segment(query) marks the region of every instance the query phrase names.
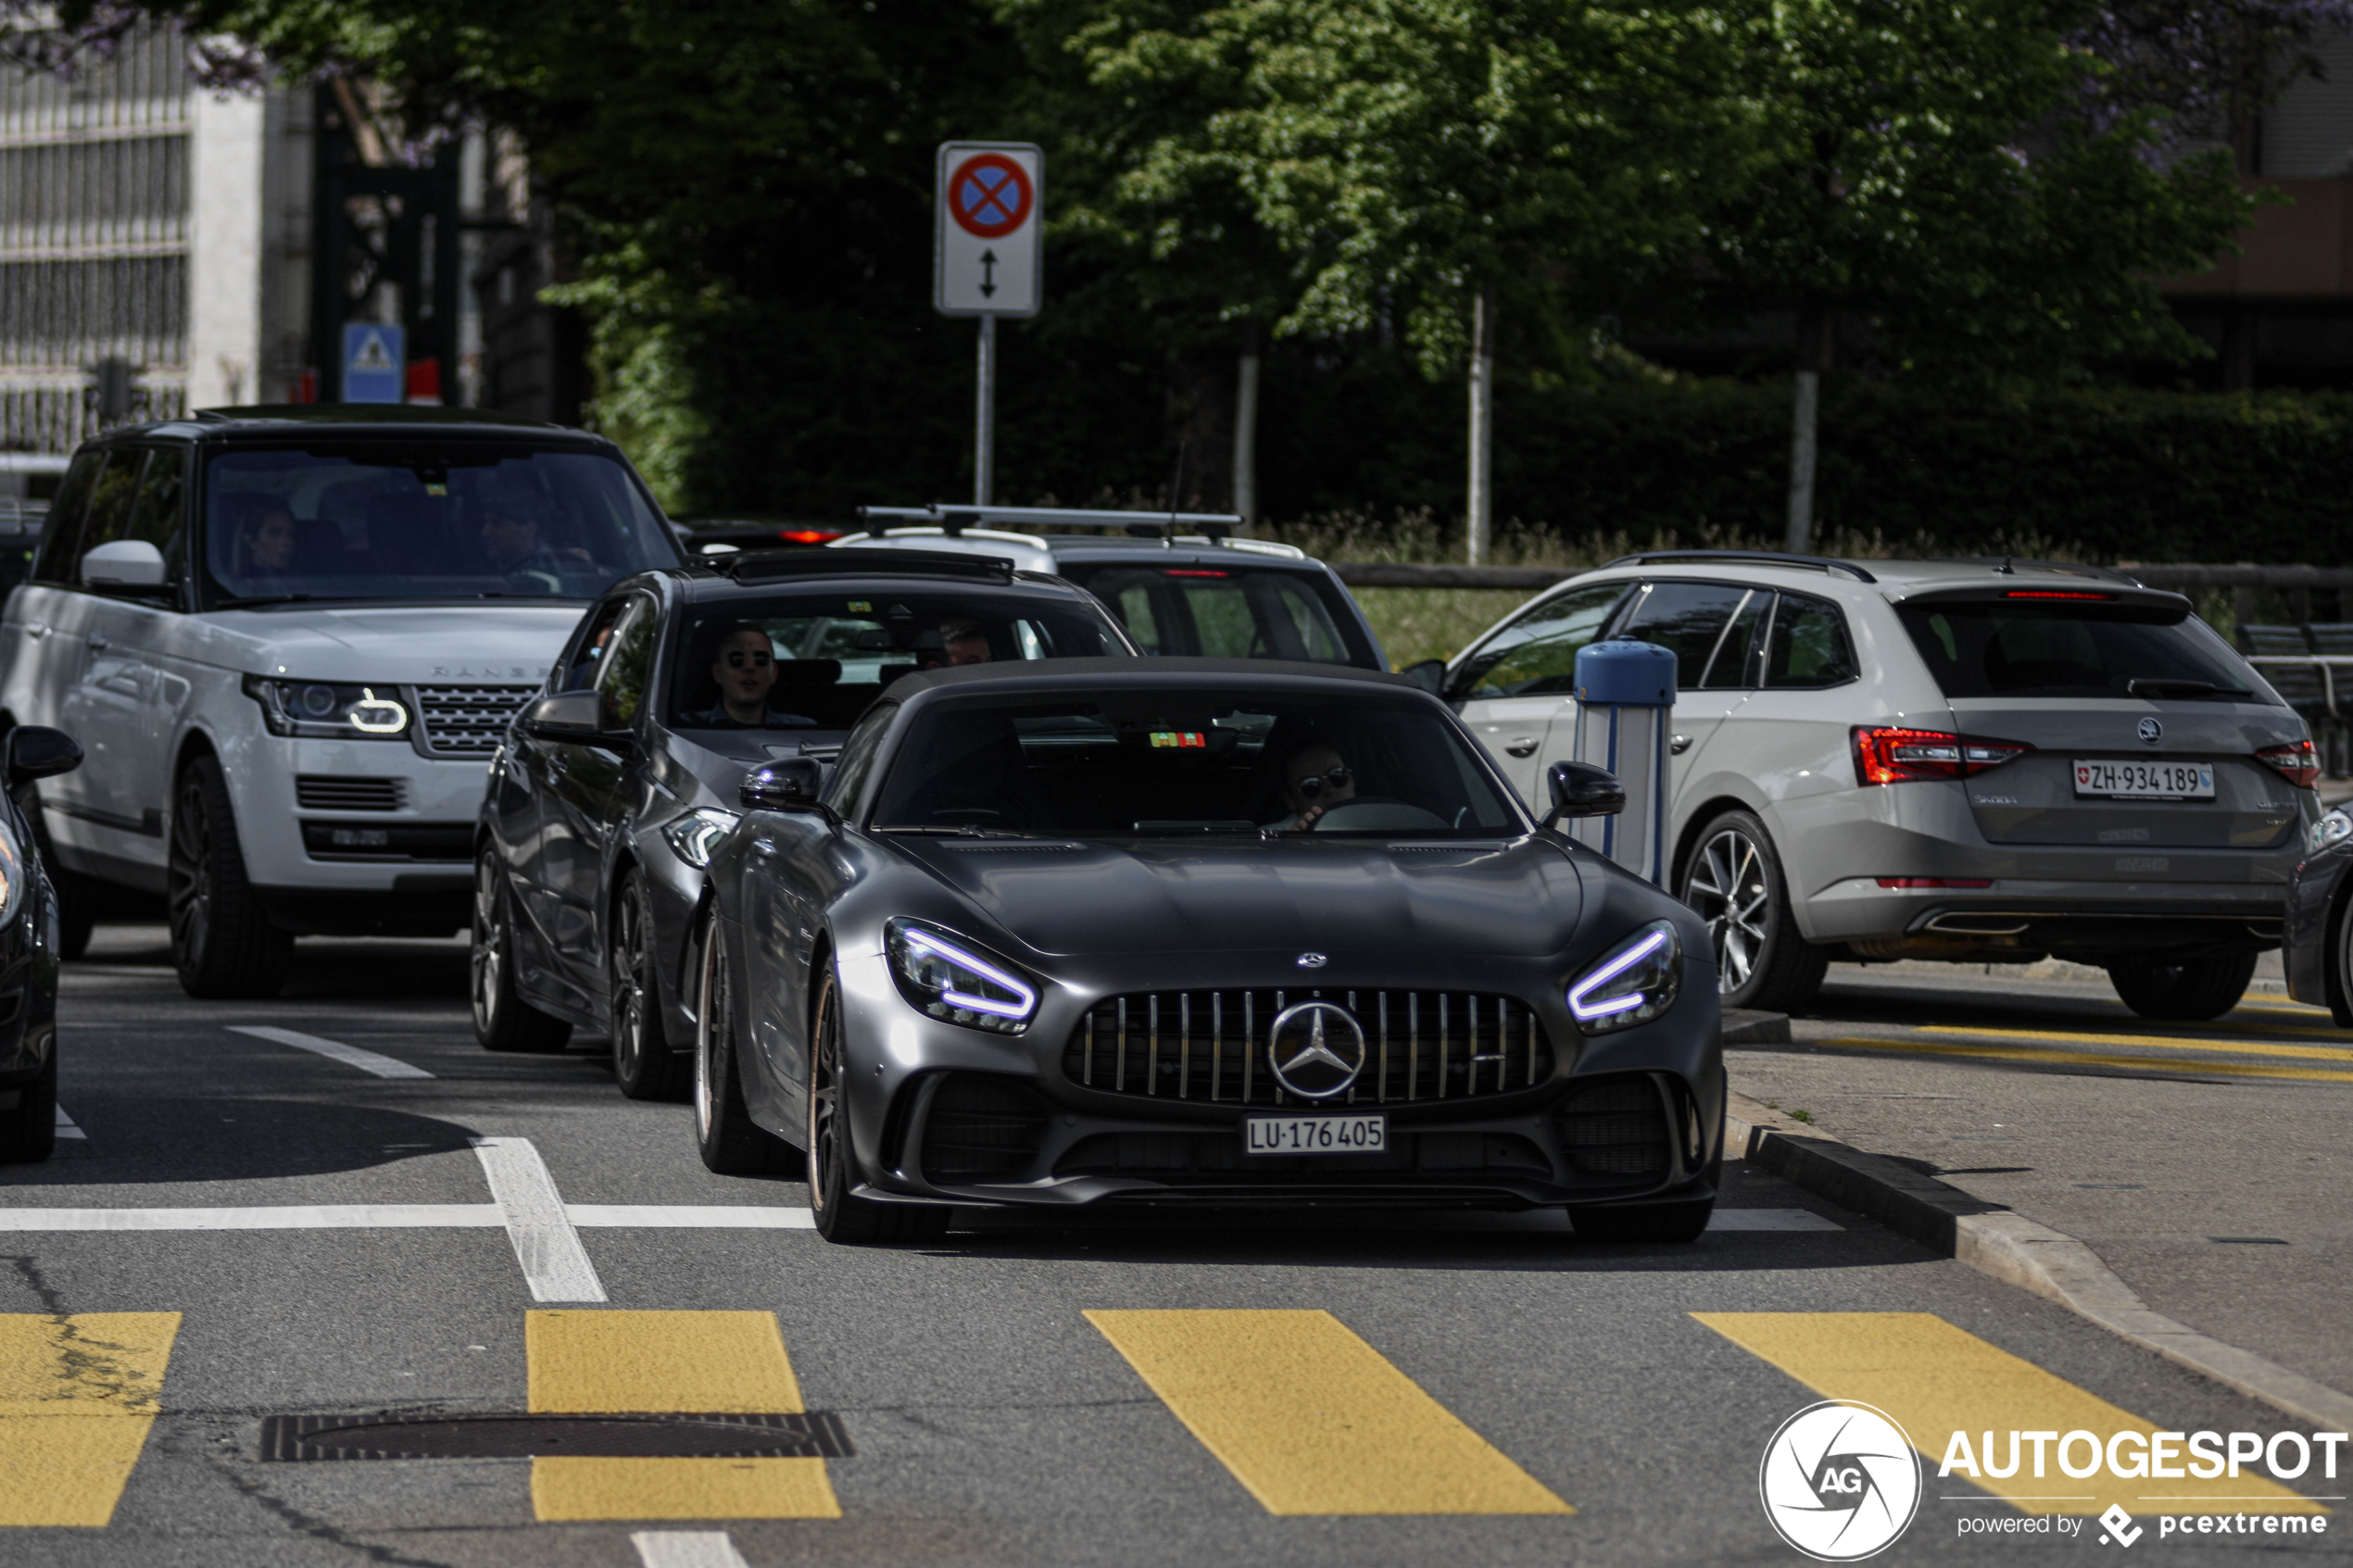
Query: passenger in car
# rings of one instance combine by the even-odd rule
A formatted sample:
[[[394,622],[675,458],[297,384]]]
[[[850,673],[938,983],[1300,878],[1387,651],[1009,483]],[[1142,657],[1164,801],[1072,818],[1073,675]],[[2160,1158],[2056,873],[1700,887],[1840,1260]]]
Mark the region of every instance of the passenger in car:
[[[585,551],[574,549],[559,551],[544,540],[540,519],[535,508],[512,495],[494,495],[484,503],[479,540],[493,571],[510,576],[537,575],[549,579],[552,591],[561,589],[563,573],[581,570],[595,564]]]
[[[991,662],[992,652],[986,630],[979,622],[970,620],[952,620],[943,623],[940,632],[947,664],[951,667]]]
[[[713,729],[812,727],[817,721],[810,717],[772,711],[767,705],[779,673],[767,631],[746,621],[725,627],[717,642],[709,674],[719,689],[719,701],[708,709],[680,716],[685,726]]]
[[[1309,831],[1329,809],[1356,797],[1356,780],[1337,749],[1328,743],[1315,742],[1300,746],[1287,757],[1282,768],[1286,802],[1296,815],[1289,822],[1279,822],[1269,825],[1292,831]]]
[[[292,565],[296,535],[296,519],[283,506],[270,506],[247,522],[241,538],[249,571],[258,576],[271,577],[287,575]]]

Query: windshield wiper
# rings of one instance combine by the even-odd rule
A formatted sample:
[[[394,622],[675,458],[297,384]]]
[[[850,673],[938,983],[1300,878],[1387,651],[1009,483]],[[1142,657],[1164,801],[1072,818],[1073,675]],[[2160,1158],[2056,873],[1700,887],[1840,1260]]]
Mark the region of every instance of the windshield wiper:
[[[2253,695],[2248,688],[2221,686],[2210,682],[2185,678],[2134,678],[2127,684],[2128,695],[2187,699],[2206,697],[2240,697]]]
[[[249,608],[265,605],[289,603],[329,602],[345,600],[349,596],[316,596],[306,593],[286,593],[288,594],[232,596],[215,601],[217,608]]]

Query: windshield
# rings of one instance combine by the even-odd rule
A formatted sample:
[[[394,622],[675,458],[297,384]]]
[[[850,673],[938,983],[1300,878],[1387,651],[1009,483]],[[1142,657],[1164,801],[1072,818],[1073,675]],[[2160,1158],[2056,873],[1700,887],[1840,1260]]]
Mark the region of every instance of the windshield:
[[[1156,688],[1080,697],[972,699],[931,708],[916,720],[893,762],[873,821],[885,829],[938,832],[1007,830],[1093,837],[1309,832],[1347,836],[1490,836],[1524,832],[1524,824],[1452,725],[1416,702],[1386,697],[1236,696],[1209,688]]]
[[[673,727],[714,729],[815,727],[844,730],[893,680],[950,665],[1127,655],[1129,650],[1102,613],[1073,600],[1050,601],[1032,595],[932,589],[919,593],[797,595],[768,599],[734,599],[700,613],[688,624],[674,670],[669,721]]]
[[[2262,683],[2217,633],[2196,618],[2135,607],[2095,602],[1932,602],[1898,607],[1904,625],[1948,698],[2000,696],[2263,696]]]
[[[206,476],[207,563],[212,583],[233,603],[303,598],[594,597],[623,575],[679,561],[667,530],[623,465],[598,453],[535,451],[448,443],[429,447],[353,443],[290,450],[232,450],[211,459]]]

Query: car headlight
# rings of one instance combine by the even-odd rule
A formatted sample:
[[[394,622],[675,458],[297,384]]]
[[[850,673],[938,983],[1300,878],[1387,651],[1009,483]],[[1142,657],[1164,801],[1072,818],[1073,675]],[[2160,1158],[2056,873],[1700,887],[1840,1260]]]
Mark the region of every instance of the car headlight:
[[[20,852],[11,833],[0,826],[0,929],[14,922],[22,908],[27,890],[27,871]]]
[[[261,706],[270,733],[283,736],[352,739],[397,739],[407,735],[412,718],[396,685],[346,684],[247,676],[244,690]]]
[[[909,1004],[930,1016],[969,1027],[1004,1034],[1020,1034],[1034,1014],[1038,997],[1038,983],[1005,961],[985,954],[963,938],[943,929],[900,917],[889,922],[886,929],[886,948],[891,977]]]
[[[2343,807],[2327,812],[2309,829],[2309,848],[2317,853],[2353,835],[2353,817]]]
[[[1591,967],[1567,988],[1567,1004],[1579,1029],[1588,1035],[1632,1026],[1658,1017],[1675,1002],[1682,974],[1682,957],[1679,936],[1671,921],[1661,920],[1648,923]]]
[[[708,867],[713,847],[741,821],[739,813],[717,808],[702,808],[673,820],[662,829],[663,835],[673,851],[688,865],[699,868]]]

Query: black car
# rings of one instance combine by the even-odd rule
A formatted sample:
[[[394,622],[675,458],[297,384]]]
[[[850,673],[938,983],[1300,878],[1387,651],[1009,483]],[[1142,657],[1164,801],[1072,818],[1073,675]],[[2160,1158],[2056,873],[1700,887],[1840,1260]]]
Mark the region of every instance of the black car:
[[[58,1061],[55,1029],[61,927],[57,894],[30,821],[18,800],[31,781],[69,772],[82,763],[82,750],[69,736],[54,729],[21,724],[10,730],[0,748],[0,769],[6,776],[6,804],[0,804],[0,1163],[45,1160],[53,1151],[56,1138]]]
[[[708,847],[736,822],[736,785],[748,770],[779,759],[833,755],[858,715],[900,676],[943,663],[1129,656],[1135,651],[1098,601],[1064,582],[1016,572],[1005,560],[912,553],[812,550],[726,556],[723,570],[665,569],[622,580],[579,621],[538,698],[520,711],[494,758],[474,837],[472,1003],[478,1039],[492,1050],[558,1050],[574,1027],[610,1032],[618,1083],[633,1098],[663,1098],[683,1089],[691,1038],[680,957],[700,898]]]
[[[1617,810],[1624,795],[1610,776],[1572,762],[1554,769],[1554,811],[1536,822],[1447,707],[1401,676],[1299,664],[1173,659],[939,671],[898,681],[852,732],[835,764],[786,759],[746,778],[743,820],[711,848],[697,949],[695,1100],[701,1156],[723,1173],[806,1169],[818,1228],[832,1240],[912,1239],[942,1228],[951,1204],[1053,1208],[1151,1202],[1563,1207],[1581,1231],[1621,1238],[1689,1239],[1705,1226],[1719,1173],[1724,1087],[1717,983],[1705,927],[1692,909],[1554,830],[1558,816]]]
[[[2292,872],[2283,940],[2283,957],[2289,994],[2296,1000],[2330,1008],[2338,1027],[2353,1029],[2353,882],[2347,873],[2353,869],[2353,811],[2347,803],[2329,811],[2307,831],[2308,852]]]

